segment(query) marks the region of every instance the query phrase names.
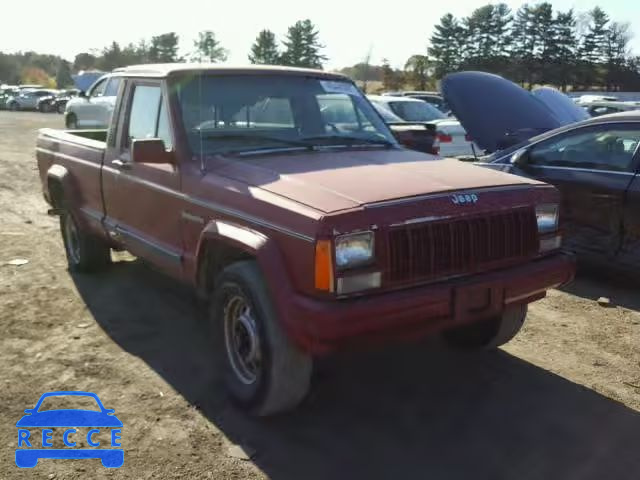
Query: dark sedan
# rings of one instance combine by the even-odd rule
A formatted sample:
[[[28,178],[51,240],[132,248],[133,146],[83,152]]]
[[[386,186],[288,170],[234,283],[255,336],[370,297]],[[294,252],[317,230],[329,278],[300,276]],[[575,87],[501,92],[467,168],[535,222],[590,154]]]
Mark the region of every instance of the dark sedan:
[[[597,117],[551,131],[530,139],[524,143],[494,154],[485,159],[486,166],[540,180],[555,185],[562,193],[561,215],[565,231],[566,245],[579,253],[592,254],[635,268],[640,267],[640,260],[637,256],[640,237],[640,209],[636,208],[640,195],[640,180],[638,176],[640,157],[638,146],[640,142],[640,112],[625,113]]]
[[[562,195],[560,214],[565,236],[565,245],[585,257],[604,259],[608,262],[638,269],[640,265],[640,211],[637,207],[640,196],[640,152],[640,112],[627,112],[590,118],[584,110],[558,91],[546,87],[530,93],[502,77],[478,72],[464,72],[447,76],[443,82],[445,98],[465,128],[479,145],[489,153],[478,165],[536,179],[552,184],[559,189]]]

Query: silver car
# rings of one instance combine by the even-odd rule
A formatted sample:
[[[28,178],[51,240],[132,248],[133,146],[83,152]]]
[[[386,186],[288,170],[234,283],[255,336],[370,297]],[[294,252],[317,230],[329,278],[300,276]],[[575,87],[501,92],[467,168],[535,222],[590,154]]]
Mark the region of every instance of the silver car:
[[[108,127],[116,102],[116,98],[121,79],[120,77],[108,74],[101,77],[88,89],[86,93],[82,92],[76,97],[72,99],[66,104],[65,117],[65,124],[68,129],[103,129]]]
[[[8,99],[6,103],[6,108],[13,111],[24,110],[36,110],[41,97],[55,95],[56,91],[52,90],[46,90],[43,89],[39,90],[21,90],[20,93]]]

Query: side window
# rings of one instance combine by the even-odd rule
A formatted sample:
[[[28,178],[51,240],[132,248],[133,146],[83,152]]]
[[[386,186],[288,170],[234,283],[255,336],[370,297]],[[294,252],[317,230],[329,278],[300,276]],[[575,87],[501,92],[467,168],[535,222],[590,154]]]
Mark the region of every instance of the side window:
[[[127,136],[128,140],[127,144],[130,144],[131,139],[137,139],[160,138],[164,140],[166,148],[171,148],[172,144],[168,119],[168,115],[164,107],[162,100],[161,88],[159,86],[137,85],[134,90],[129,119],[128,132]]]
[[[630,171],[632,161],[640,140],[640,128],[622,128],[613,126],[608,129],[597,128],[583,129],[539,144],[531,150],[529,162],[534,165],[542,165],[617,171]]]
[[[91,97],[95,97],[102,96],[104,92],[108,79],[104,79],[95,85],[95,87],[90,91],[92,92],[88,95]]]
[[[112,77],[109,81],[104,91],[104,96],[117,96],[117,94],[121,79],[117,77]]]

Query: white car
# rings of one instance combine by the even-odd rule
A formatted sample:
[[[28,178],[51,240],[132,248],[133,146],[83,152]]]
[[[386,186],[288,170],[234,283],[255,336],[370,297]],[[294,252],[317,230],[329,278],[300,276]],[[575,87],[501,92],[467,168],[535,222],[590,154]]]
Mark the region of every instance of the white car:
[[[74,98],[67,103],[65,111],[65,124],[68,129],[104,129],[108,127],[115,106],[117,95],[121,80],[119,76],[115,76],[112,74],[106,74],[98,79],[85,93],[81,92],[78,97]]]
[[[439,155],[446,157],[474,157],[482,154],[482,150],[469,139],[465,130],[457,119],[445,116],[442,112],[425,101],[409,97],[368,95],[369,100],[376,106],[383,108],[408,123],[428,123],[436,126],[439,143]]]

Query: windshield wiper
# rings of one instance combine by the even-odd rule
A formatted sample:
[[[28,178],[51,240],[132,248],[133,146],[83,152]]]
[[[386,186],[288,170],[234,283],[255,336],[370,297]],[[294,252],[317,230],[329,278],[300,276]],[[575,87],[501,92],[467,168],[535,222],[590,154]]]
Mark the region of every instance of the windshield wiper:
[[[284,145],[300,147],[311,149],[314,147],[307,142],[299,140],[294,140],[268,136],[269,135],[236,133],[213,133],[205,134],[207,133],[201,135],[201,137],[210,140],[222,139],[220,140],[235,139],[257,140],[277,142]]]
[[[394,146],[395,144],[387,140],[380,138],[375,138],[354,136],[334,134],[330,135],[321,135],[306,137],[302,137],[301,141],[310,142],[315,142],[321,140],[339,141],[348,146],[352,146],[360,144],[377,145],[388,147]],[[332,144],[327,146],[333,146]]]

